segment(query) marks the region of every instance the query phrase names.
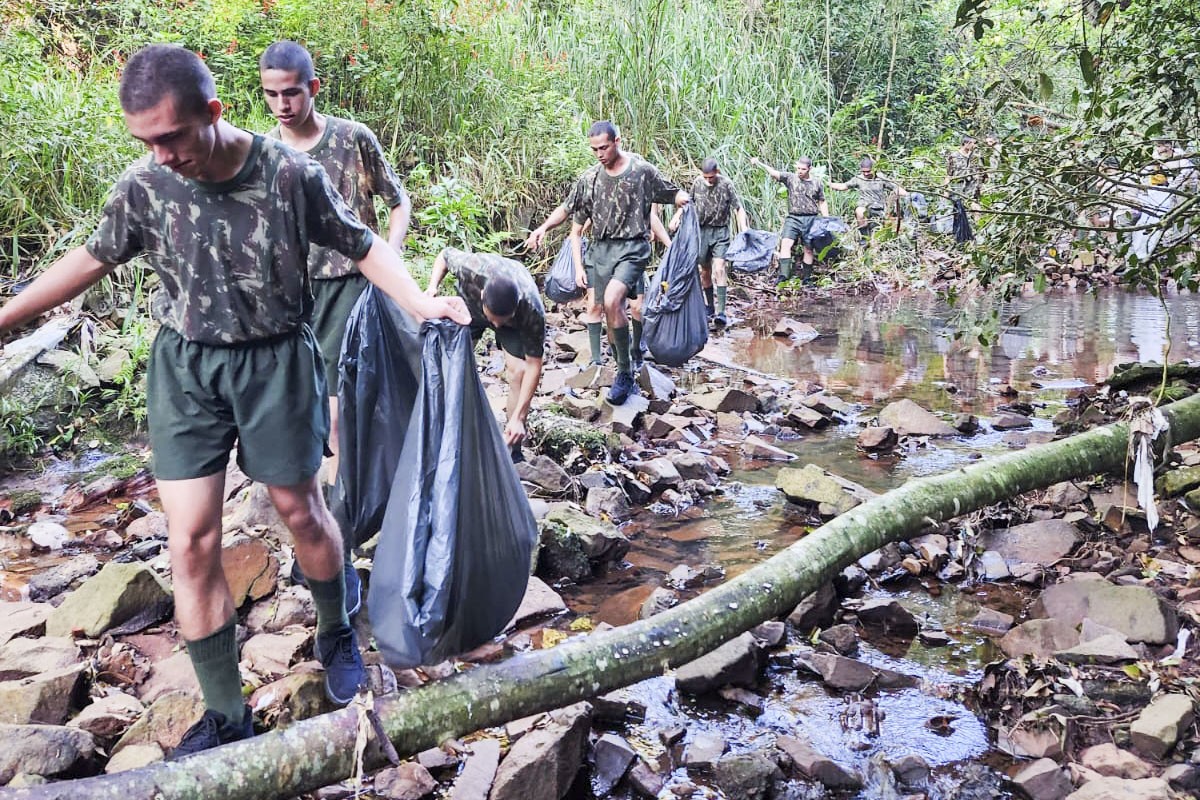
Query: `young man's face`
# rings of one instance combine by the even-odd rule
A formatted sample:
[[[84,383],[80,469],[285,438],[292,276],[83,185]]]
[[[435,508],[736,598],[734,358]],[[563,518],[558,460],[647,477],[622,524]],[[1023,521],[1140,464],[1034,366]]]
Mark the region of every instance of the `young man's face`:
[[[216,138],[216,124],[220,119],[222,107],[215,99],[211,101],[208,115],[182,115],[176,111],[176,99],[168,93],[156,106],[141,112],[123,114],[131,135],[146,145],[159,165],[166,167],[187,178],[202,178],[212,157]]]
[[[498,328],[506,326],[514,317],[516,313],[512,313],[502,316],[497,314],[485,305],[483,305],[483,312],[486,319],[494,326]]]
[[[716,185],[719,177],[719,170],[715,170],[710,173],[702,173],[702,178],[710,187]]]
[[[794,166],[796,175],[802,179],[807,179],[811,170],[811,163],[802,161],[797,161]]]
[[[964,153],[972,153],[976,146],[975,140],[968,140],[962,144],[962,149]]]
[[[860,173],[862,177],[868,179],[872,178],[874,173],[873,165],[865,165],[860,167]]]
[[[619,157],[619,137],[611,139],[607,134],[601,134],[589,137],[589,146],[597,159],[605,168],[610,167],[616,163]]]
[[[293,128],[305,125],[311,117],[314,109],[314,98],[319,90],[319,80],[315,78],[303,83],[295,72],[277,69],[260,70],[260,77],[263,93],[271,113],[282,127]]]

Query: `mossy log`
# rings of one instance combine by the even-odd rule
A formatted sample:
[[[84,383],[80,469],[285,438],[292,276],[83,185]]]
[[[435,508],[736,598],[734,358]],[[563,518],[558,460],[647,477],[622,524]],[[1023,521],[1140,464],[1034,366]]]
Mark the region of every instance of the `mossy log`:
[[[1149,385],[1154,388],[1163,381],[1164,367],[1160,364],[1149,362],[1134,362],[1117,366],[1113,374],[1106,383],[1114,390],[1129,389],[1139,385]],[[1192,383],[1200,381],[1200,366],[1178,361],[1165,367],[1167,382],[1180,379]]]
[[[694,659],[761,622],[781,616],[851,562],[889,542],[912,538],[927,526],[1060,481],[1123,468],[1129,435],[1124,425],[1111,425],[1066,439],[1012,453],[942,475],[913,480],[838,517],[764,563],[693,600],[639,622],[491,664],[376,702],[384,728],[402,757],[466,733],[595,696],[647,678]],[[136,800],[288,797],[342,780],[351,774],[358,716],[351,708],[296,723],[291,727],[171,763],[158,763],[128,772],[12,790],[5,795],[16,800]],[[1200,396],[1164,408],[1176,443],[1200,438]],[[376,753],[369,760],[378,767],[382,758]]]

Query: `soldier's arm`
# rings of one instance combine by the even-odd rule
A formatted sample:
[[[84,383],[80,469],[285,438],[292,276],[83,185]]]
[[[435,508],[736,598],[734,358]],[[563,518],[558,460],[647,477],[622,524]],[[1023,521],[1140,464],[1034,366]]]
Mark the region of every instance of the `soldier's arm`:
[[[447,272],[447,268],[444,248],[435,258],[430,273],[426,294],[431,297],[435,297],[439,287]]]
[[[72,299],[97,282],[114,269],[114,265],[102,263],[89,253],[85,246],[78,246],[56,261],[40,275],[26,288],[14,297],[0,309],[0,332],[6,331],[32,319]]]
[[[849,190],[851,186],[850,182],[832,182],[829,184],[829,188],[836,191],[844,191]]]
[[[390,209],[388,232],[388,243],[398,252],[403,252],[405,241],[410,224],[412,207],[411,200],[407,192],[402,190],[401,202]]]
[[[580,288],[587,288],[586,271],[584,267],[582,256],[582,238],[585,225],[590,226],[590,220],[586,223],[573,222],[569,238],[572,260],[576,277],[576,285]]]
[[[649,221],[651,230],[651,241],[657,240],[662,243],[665,247],[669,247],[671,243],[671,239],[667,229],[663,224],[661,217],[656,207],[652,208]],[[676,216],[681,212],[681,209],[677,209]]]
[[[750,161],[752,165],[760,167],[765,170],[772,179],[778,181],[782,173],[774,169],[770,166],[766,164],[756,157],[752,157]]]
[[[544,222],[537,228],[530,233],[525,242],[526,249],[537,250],[540,246],[546,233],[551,229],[556,227],[566,221],[570,213],[565,206],[561,205],[554,209]]]
[[[818,210],[821,216],[829,216],[829,207],[823,191],[819,189],[817,196],[818,204]]]
[[[365,277],[407,311],[422,319],[447,318],[464,325],[469,323],[471,319],[464,302],[458,297],[430,297],[421,291],[396,252],[378,237],[372,237],[372,243],[366,254],[357,264]]]
[[[674,232],[678,229],[682,215],[682,207],[677,207],[669,222],[667,227],[669,232]]]
[[[743,232],[749,229],[748,215],[743,207],[739,205],[735,212],[735,216],[737,223],[739,232]]]

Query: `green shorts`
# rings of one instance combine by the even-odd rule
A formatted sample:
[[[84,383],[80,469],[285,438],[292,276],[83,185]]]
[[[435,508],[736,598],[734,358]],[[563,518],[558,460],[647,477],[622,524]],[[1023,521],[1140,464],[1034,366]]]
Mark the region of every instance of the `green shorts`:
[[[807,235],[817,215],[797,215],[789,213],[785,218],[781,235],[781,240],[788,239],[805,246],[808,244]]]
[[[646,238],[596,240],[589,243],[584,255],[584,263],[589,285],[593,289],[596,302],[602,305],[609,280],[618,280],[628,288],[628,298],[637,298],[643,291],[645,270],[651,259],[651,246]]]
[[[880,207],[870,207],[866,209],[865,217],[869,219],[882,219],[886,217],[885,209]]]
[[[491,325],[477,326],[473,325],[471,329],[473,340],[478,341],[487,329],[493,330],[496,342],[506,353],[522,360],[527,356],[519,333],[516,329],[506,326],[497,328]]]
[[[710,266],[712,259],[723,259],[730,243],[730,234],[728,225],[724,226],[700,226],[700,242],[698,264]]]
[[[311,327],[321,349],[329,396],[336,396],[338,391],[338,366],[343,339],[350,314],[359,297],[370,283],[362,274],[355,273],[341,278],[315,280],[311,282],[314,299]]]
[[[238,442],[238,464],[250,478],[270,486],[294,486],[314,476],[320,466],[330,426],[325,379],[317,343],[310,329],[305,325],[298,331],[265,340],[225,346],[188,341],[171,328],[161,328],[153,344],[147,373],[148,425],[155,477],[162,480],[180,480],[205,477],[225,470],[231,448]]]

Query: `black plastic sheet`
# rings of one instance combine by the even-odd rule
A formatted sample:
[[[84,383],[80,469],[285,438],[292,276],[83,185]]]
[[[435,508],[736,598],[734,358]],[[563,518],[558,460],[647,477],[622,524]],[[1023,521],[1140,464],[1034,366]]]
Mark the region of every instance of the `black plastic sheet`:
[[[813,251],[818,261],[823,262],[835,260],[842,254],[837,246],[841,236],[847,233],[849,229],[847,225],[840,217],[826,216],[818,216],[813,221],[805,238],[805,242]]]
[[[754,229],[748,229],[736,235],[727,249],[725,257],[730,266],[734,270],[746,273],[755,273],[769,268],[778,246],[779,237],[776,233]]]
[[[545,280],[543,289],[548,298],[557,304],[569,303],[582,297],[588,289],[577,286],[576,275],[570,247],[569,237],[563,244]],[[582,241],[582,251],[586,253],[587,241],[585,237]]]
[[[956,198],[953,202],[953,234],[956,242],[960,244],[968,242],[973,239],[973,232],[965,202]]]
[[[477,373],[469,328],[439,319],[419,324],[378,290],[369,286],[351,313],[340,361],[340,468],[333,500],[334,513],[345,536],[357,545],[380,530],[369,589],[368,608],[375,641],[391,666],[406,667],[435,663],[483,644],[502,631],[520,606],[527,584],[537,526]]]
[[[708,318],[697,263],[699,252],[700,232],[694,211],[688,205],[683,211],[680,225],[665,254],[660,268],[646,290],[643,306],[643,339],[657,363],[674,367],[681,366],[704,347],[708,338]]]

